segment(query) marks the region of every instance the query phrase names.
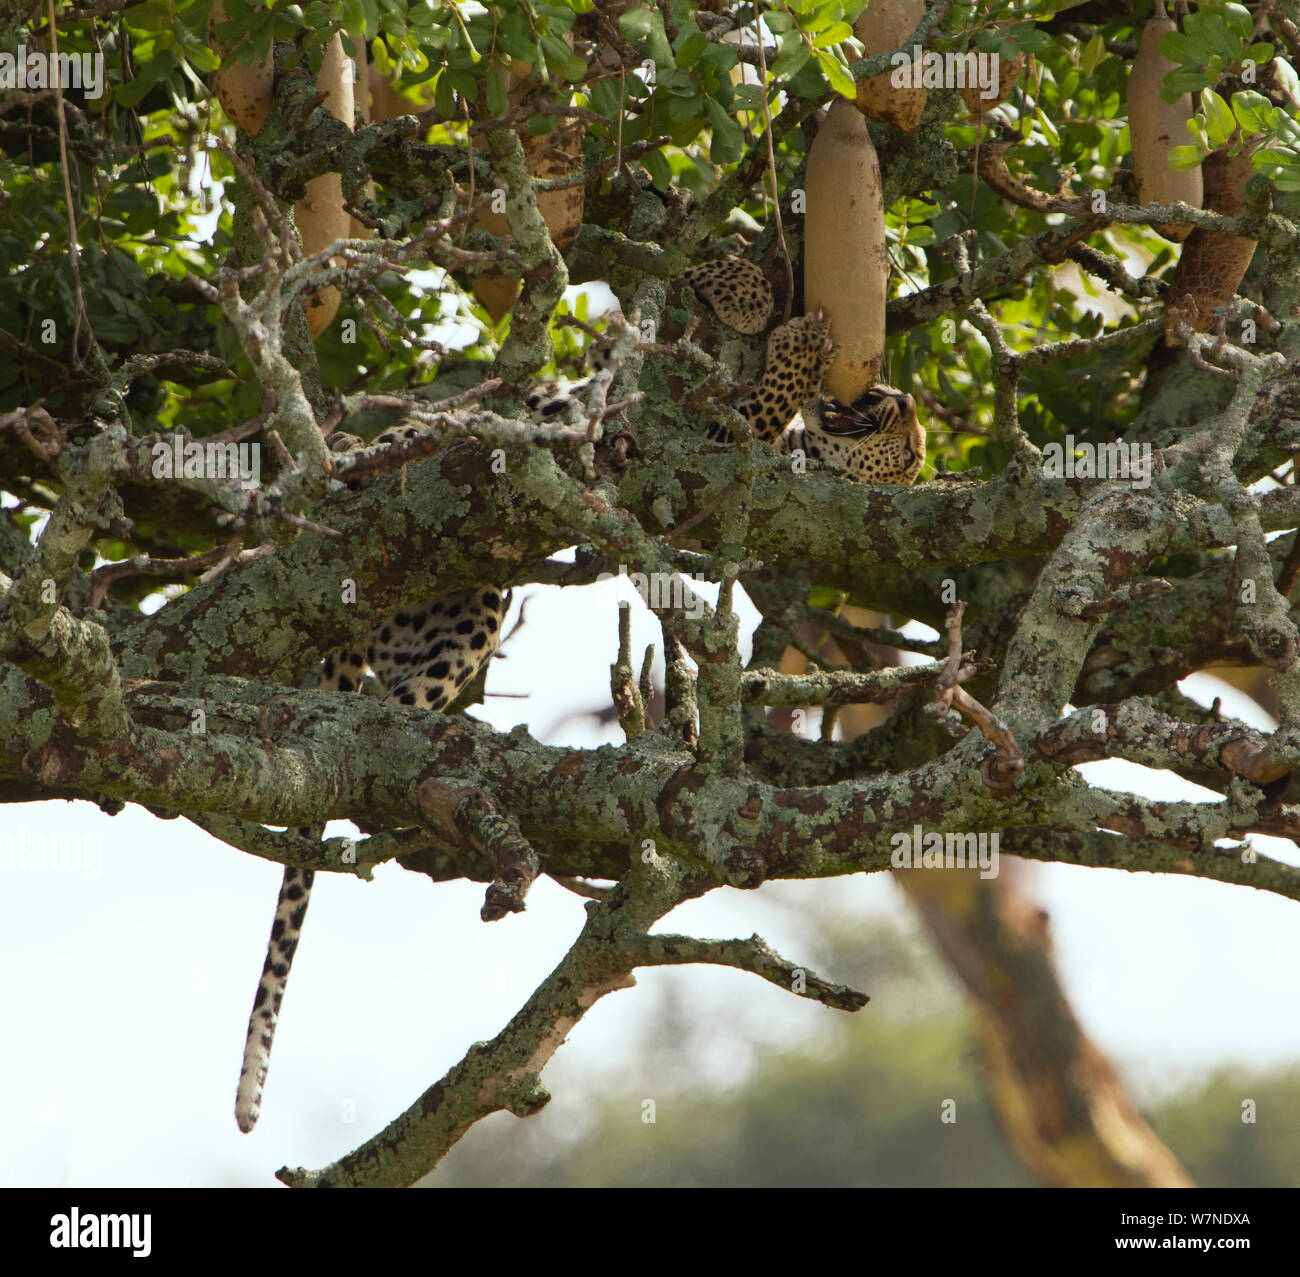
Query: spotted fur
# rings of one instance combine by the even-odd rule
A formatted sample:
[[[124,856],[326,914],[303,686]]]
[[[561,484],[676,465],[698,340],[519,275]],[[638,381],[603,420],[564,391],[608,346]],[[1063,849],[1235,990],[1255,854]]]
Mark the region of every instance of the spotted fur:
[[[912,485],[925,462],[925,430],[920,424],[913,396],[881,383],[868,389],[852,406],[825,395],[808,405],[791,426],[785,438],[787,452],[801,447],[808,457],[831,465],[857,482]]]
[[[684,281],[711,306],[721,321],[740,332],[751,335],[761,333],[770,321],[773,308],[772,286],[756,265],[742,258],[728,257],[691,266],[683,274]]]
[[[833,467],[854,481],[911,485],[925,460],[925,437],[912,396],[881,383],[870,388],[851,406],[819,393],[833,352],[828,321],[820,315],[797,317],[774,330],[768,341],[763,376],[756,390],[737,407],[747,417],[756,437],[788,453],[801,449],[807,457]],[[709,437],[720,442],[731,442],[730,432],[716,423],[709,427]]]
[[[435,711],[446,710],[482,669],[498,647],[506,603],[505,593],[490,585],[427,600],[398,612],[371,630],[364,648],[346,648],[325,659],[319,682],[322,691],[360,692],[368,665],[378,681],[384,701]],[[250,1132],[258,1120],[274,1034],[286,984],[308,904],[314,875],[311,871],[287,867],[248,1027],[236,1103],[236,1118],[241,1131]],[[300,829],[299,836],[319,839],[322,830]]]
[[[250,1132],[258,1121],[271,1048],[285,986],[309,902],[314,871],[286,866],[278,900],[269,943],[249,1022],[236,1101],[236,1117],[240,1131]]]

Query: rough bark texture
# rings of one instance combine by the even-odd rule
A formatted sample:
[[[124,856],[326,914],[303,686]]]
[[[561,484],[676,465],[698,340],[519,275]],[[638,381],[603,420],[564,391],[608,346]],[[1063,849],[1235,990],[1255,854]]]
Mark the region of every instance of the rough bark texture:
[[[1300,499],[1292,482],[1258,491],[1300,446],[1300,241],[1296,196],[1266,191],[1236,215],[1049,194],[951,142],[936,93],[916,129],[880,146],[886,208],[978,173],[1042,227],[1001,247],[953,234],[925,287],[888,304],[889,336],[922,328],[935,361],[983,360],[988,474],[903,489],[858,485],[754,442],[719,448],[703,435],[760,368],[764,337],[728,332],[687,305],[679,275],[705,251],[742,249],[791,305],[804,245],[794,199],[820,101],[795,94],[705,193],[659,189],[633,161],[667,142],[587,136],[584,225],[564,255],[550,238],[518,121],[478,119],[473,143],[423,140],[429,123],[409,115],[352,129],[320,106],[312,77],[280,42],[272,112],[239,157],[232,260],[182,284],[206,348],[137,355],[68,338],[65,370],[25,339],[0,333],[31,395],[0,415],[0,481],[48,519],[37,538],[12,510],[0,510],[0,802],[73,798],[186,814],[232,845],[282,863],[358,875],[391,858],[420,873],[493,883],[497,917],[532,874],[611,879],[573,948],[493,1042],[478,1045],[385,1130],[329,1169],[282,1173],[291,1184],[412,1184],[485,1113],[542,1107],[541,1069],[586,1009],[645,965],[710,961],[735,966],[843,1011],[867,1000],[748,941],[648,934],[673,905],[717,886],[890,871],[892,836],[915,830],[1001,832],[1003,853],[1044,861],[1192,875],[1300,899],[1300,872],[1242,843],[1248,833],[1300,835],[1300,806],[1287,801],[1290,773],[1300,762],[1300,669],[1295,625]],[[626,742],[593,750],[561,748],[450,716],[298,688],[311,666],[402,605],[483,582],[583,585],[619,568],[669,578],[696,571],[721,584],[716,609],[657,608],[668,666],[662,720],[624,652],[612,679]],[[1011,894],[937,873],[908,887],[977,1002],[992,1089],[1015,1147],[1052,1183],[1180,1183],[1184,1173],[1146,1128],[1061,998],[1042,927]],[[388,397],[325,387],[301,304],[321,288],[370,301],[389,338],[420,344],[379,284],[429,265],[451,273],[467,297],[475,279],[509,274],[523,281],[508,333],[487,363],[440,354]],[[1250,287],[1276,323],[1252,347],[1195,333],[1158,363],[1160,280],[1131,280],[1099,236],[1107,225],[1152,226],[1177,214],[1202,231],[1260,243]],[[235,428],[265,444],[266,475],[255,493],[222,478],[155,475],[162,368],[184,367],[233,384],[204,305],[260,398],[259,415]],[[1124,442],[1151,447],[1148,483],[1051,468],[1044,451],[1057,427],[1020,412],[1045,369],[1133,384]],[[569,280],[607,279],[626,315],[605,335],[614,373],[583,403],[584,421],[537,424],[522,399],[554,352],[551,322]],[[1149,310],[1137,325],[1016,349],[997,300],[1048,276],[1068,256]],[[382,196],[373,239],[350,241],[332,262],[301,261],[286,218],[308,182],[329,171],[349,198],[373,179]],[[1278,727],[1264,733],[1189,701],[1176,686],[1187,673],[1221,663],[1269,671]],[[429,425],[427,452],[394,460],[361,492],[342,488],[324,437],[340,426],[371,437],[401,414]],[[1107,757],[1164,767],[1215,790],[1221,802],[1169,802],[1088,787],[1074,766]],[[838,627],[848,645],[919,650],[928,664],[906,671],[782,666],[809,627]],[[854,739],[813,741],[774,730],[768,707],[862,705],[897,698],[893,716]],[[96,577],[93,550],[124,544],[139,568],[191,586],[150,616],[120,581]],[[735,236],[770,153],[783,150],[781,211],[747,243]],[[837,589],[847,603],[928,623],[948,638],[922,645],[814,603]],[[732,595],[740,583],[764,613],[749,668],[741,668]],[[470,228],[484,190],[505,189],[506,242]],[[356,848],[292,833],[337,817],[371,835]],[[73,152],[100,156],[84,114],[65,112]],[[960,352],[928,333],[948,316],[964,328]],[[852,67],[860,81],[887,68],[878,57]],[[57,132],[21,132],[22,154]],[[203,545],[188,571],[167,565]],[[547,558],[577,544],[573,566]]]

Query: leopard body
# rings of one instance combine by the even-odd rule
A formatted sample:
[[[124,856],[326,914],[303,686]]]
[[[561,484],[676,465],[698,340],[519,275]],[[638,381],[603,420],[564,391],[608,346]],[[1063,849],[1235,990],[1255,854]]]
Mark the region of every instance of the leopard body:
[[[857,481],[911,484],[918,474],[925,457],[924,435],[911,396],[886,385],[873,386],[851,406],[820,395],[824,374],[833,355],[828,322],[822,315],[799,316],[775,328],[767,340],[764,373],[754,392],[737,405],[756,437],[789,453],[797,449]],[[368,665],[386,702],[440,712],[450,709],[491,659],[499,645],[507,598],[505,591],[491,584],[407,606],[373,627],[364,644],[339,651],[325,659],[318,682],[323,691],[360,692]],[[249,1022],[236,1104],[239,1129],[251,1132],[259,1117],[273,1038],[287,981],[308,905],[314,875],[310,870],[288,867],[285,871],[265,961]],[[770,321],[773,294],[763,275],[747,261],[724,259],[690,268],[685,279],[725,323],[748,335],[762,331]],[[527,398],[528,407],[540,421],[584,420],[582,394],[589,382],[539,385]],[[424,432],[409,423],[379,435],[372,448],[385,449]],[[366,447],[353,436],[331,436],[331,442],[352,452]],[[707,433],[718,442],[731,441],[730,432],[715,423]],[[303,830],[301,836],[319,838],[320,830]]]

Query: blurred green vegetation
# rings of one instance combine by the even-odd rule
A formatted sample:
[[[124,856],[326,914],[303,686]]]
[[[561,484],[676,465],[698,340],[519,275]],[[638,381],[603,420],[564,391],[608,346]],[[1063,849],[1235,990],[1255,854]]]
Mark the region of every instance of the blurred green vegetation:
[[[703,1086],[680,1061],[721,1035],[743,1034],[744,1026],[727,1018],[683,1023],[684,1001],[663,997],[642,1028],[652,1058],[638,1073],[664,1079],[648,1090],[655,1103],[654,1123],[642,1121],[647,1091],[635,1092],[629,1082],[561,1077],[562,1053],[546,1076],[555,1097],[549,1110],[526,1122],[501,1114],[473,1129],[426,1183],[442,1186],[605,1186],[609,1187],[856,1186],[1017,1187],[1036,1183],[1009,1150],[987,1098],[968,1018],[934,958],[919,940],[883,927],[855,934],[852,950],[872,971],[865,978],[851,972],[846,932],[832,924],[840,957],[817,965],[873,990],[903,985],[905,1014],[872,1005],[793,1051],[756,1047],[761,1064],[737,1086]],[[1200,1186],[1300,1186],[1300,1068],[1266,1075],[1225,1070],[1143,1111]],[[1242,1100],[1256,1101],[1257,1122],[1242,1122]],[[954,1101],[956,1122],[941,1120],[941,1105]]]

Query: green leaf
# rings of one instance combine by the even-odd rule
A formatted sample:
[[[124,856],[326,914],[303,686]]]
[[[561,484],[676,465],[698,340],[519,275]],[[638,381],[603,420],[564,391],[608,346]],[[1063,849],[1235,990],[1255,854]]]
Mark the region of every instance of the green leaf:
[[[1263,171],[1295,162],[1295,158],[1291,152],[1283,149],[1268,147],[1255,152],[1251,157],[1251,162],[1256,169]]]
[[[662,191],[666,191],[672,187],[672,171],[665,157],[658,151],[650,151],[640,157],[642,164],[647,171],[655,187]]]
[[[160,31],[170,25],[171,19],[168,6],[158,0],[150,0],[147,4],[141,6],[132,11],[129,21],[130,27],[137,31]]]
[[[435,104],[441,117],[447,120],[456,118],[456,95],[451,80],[450,72],[440,71],[435,82]]]
[[[696,79],[689,75],[676,69],[671,69],[658,76],[656,81],[658,89],[666,95],[676,97],[696,98],[701,94],[701,88]]]
[[[716,99],[710,97],[705,99],[705,106],[712,131],[709,153],[711,161],[718,164],[734,163],[743,156],[745,140],[741,126],[722,106]]]
[[[703,105],[706,96],[697,91],[689,96],[674,97],[668,104],[668,117],[671,124],[676,128],[695,122],[697,126],[705,109]]]
[[[121,107],[132,107],[141,101],[156,84],[165,79],[176,68],[176,60],[173,54],[167,53],[150,59],[138,67],[136,78],[115,88],[113,94],[114,101]]]
[[[402,66],[418,75],[426,71],[429,65],[428,59],[422,50],[418,46],[405,41],[401,47],[401,62]]]
[[[856,84],[844,65],[834,55],[818,48],[816,52],[817,62],[831,85],[841,96],[852,100],[856,98]]]
[[[1226,21],[1226,28],[1242,40],[1249,39],[1254,30],[1254,20],[1249,10],[1240,5],[1230,3],[1223,6],[1221,11]]]
[[[825,80],[815,62],[810,59],[795,76],[790,77],[784,87],[795,96],[809,100],[821,99],[825,96],[827,88]]]
[[[1275,109],[1265,96],[1257,92],[1249,90],[1242,90],[1234,94],[1231,105],[1234,116],[1243,133],[1247,135],[1271,130],[1271,114]]]
[[[585,60],[571,50],[563,39],[553,36],[542,36],[541,46],[551,73],[566,81],[573,82],[580,80],[587,69]]]
[[[634,9],[619,16],[619,26],[624,37],[631,40],[643,37],[648,34],[653,24],[657,18],[662,26],[662,19],[652,11],[644,9]]]
[[[620,84],[617,79],[608,79],[595,82],[590,87],[590,98],[592,109],[607,119],[615,119],[623,110]]]
[[[208,46],[200,44],[187,48],[187,57],[190,63],[202,73],[209,74],[220,67],[220,59]]]
[[[1009,34],[1016,50],[1028,54],[1037,54],[1051,46],[1052,40],[1049,34],[1038,29],[1031,23],[1021,23],[1010,27]]]
[[[487,103],[490,114],[495,117],[504,116],[508,106],[506,86],[507,70],[496,63],[488,67],[485,82]]]
[[[739,55],[735,46],[728,44],[711,44],[699,58],[700,67],[709,69],[721,77],[729,72],[739,61]]]
[[[1200,95],[1200,107],[1205,118],[1206,130],[1212,150],[1217,149],[1225,144],[1236,129],[1236,122],[1233,110],[1222,97],[1211,89],[1204,89]]]
[[[1278,86],[1293,102],[1300,98],[1300,77],[1290,63],[1282,57],[1274,61],[1273,67],[1274,77]]]
[[[499,48],[510,57],[531,64],[537,60],[537,46],[535,42],[529,35],[519,32],[503,32],[497,42]]]
[[[789,80],[799,73],[812,57],[811,51],[797,30],[790,30],[781,36],[778,55],[769,68],[773,79]]]
[[[839,44],[853,35],[852,27],[845,22],[837,21],[815,34],[813,40],[814,47],[820,49],[827,49]]]
[[[711,47],[710,42],[704,34],[696,29],[679,43],[676,53],[676,63],[679,68],[691,68],[704,52]]]
[[[1060,148],[1060,137],[1055,127],[1040,107],[1035,113],[1036,122],[1054,148]]]
[[[667,38],[661,14],[657,10],[635,9],[619,16],[619,24],[624,36],[630,40],[645,38],[647,53],[657,66],[667,68],[675,65],[671,46]]]
[[[1105,43],[1101,35],[1097,34],[1089,40],[1081,52],[1080,65],[1082,72],[1086,75],[1091,75],[1106,53]]]
[[[1198,93],[1201,89],[1210,87],[1216,80],[1201,72],[1187,71],[1180,68],[1165,74],[1160,95],[1168,102],[1175,102],[1185,93]]]
[[[1193,145],[1183,145],[1170,148],[1167,158],[1170,169],[1180,171],[1193,169],[1199,166],[1203,159],[1203,153],[1200,147]]]

